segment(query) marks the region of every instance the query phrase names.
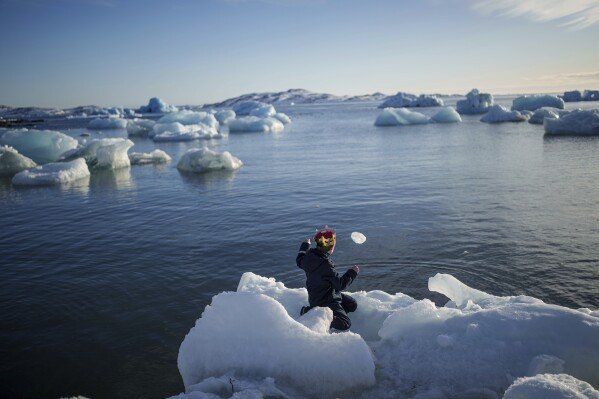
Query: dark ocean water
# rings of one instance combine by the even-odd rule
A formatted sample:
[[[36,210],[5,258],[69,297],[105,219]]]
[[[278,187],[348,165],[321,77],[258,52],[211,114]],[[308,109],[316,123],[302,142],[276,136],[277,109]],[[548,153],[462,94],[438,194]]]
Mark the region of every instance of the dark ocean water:
[[[599,138],[544,137],[542,127],[526,123],[490,125],[478,122],[479,116],[464,117],[462,124],[378,128],[372,125],[378,113],[375,103],[281,107],[294,121],[282,134],[231,134],[227,139],[207,142],[210,147],[231,152],[246,164],[236,173],[218,172],[201,175],[180,174],[175,165],[186,149],[206,143],[153,143],[148,139],[134,138],[133,152],[161,148],[173,157],[173,162],[164,166],[139,166],[117,171],[94,172],[91,178],[70,186],[21,189],[12,188],[9,180],[0,180],[0,385],[1,397],[46,398],[81,394],[93,398],[161,398],[183,391],[176,363],[179,344],[215,293],[235,289],[244,270],[278,278],[291,287],[301,287],[304,276],[293,264],[300,241],[325,224],[336,227],[339,238],[334,258],[341,271],[357,262],[363,269],[351,290],[383,290],[444,301],[427,291],[427,279],[438,272],[450,273],[472,287],[498,295],[524,294],[567,307],[599,308]],[[363,246],[352,244],[350,232],[359,230],[369,238]],[[81,127],[83,122],[62,120],[49,125],[57,129]],[[125,134],[104,131],[103,136]],[[423,109],[429,116],[436,110]]]

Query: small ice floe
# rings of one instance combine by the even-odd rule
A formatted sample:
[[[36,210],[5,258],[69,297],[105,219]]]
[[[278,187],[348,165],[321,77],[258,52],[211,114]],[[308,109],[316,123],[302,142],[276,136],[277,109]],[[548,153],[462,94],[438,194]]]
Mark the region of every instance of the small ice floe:
[[[461,114],[482,114],[488,112],[490,107],[494,105],[494,100],[492,95],[488,93],[480,93],[478,89],[473,89],[466,95],[466,99],[457,101],[456,106],[457,112]]]
[[[23,128],[24,129],[6,130],[0,137],[0,145],[7,145],[12,147],[17,150],[20,154],[32,159],[36,163],[40,164],[57,161],[62,154],[77,147],[79,142],[71,137],[58,131],[29,129]]]
[[[489,123],[514,122],[520,122],[527,121],[528,117],[522,114],[518,111],[509,111],[504,107],[500,105],[496,104],[489,108],[489,112],[483,116],[479,121]]]
[[[228,151],[221,153],[205,148],[195,148],[187,151],[181,158],[177,165],[177,169],[186,172],[190,172],[201,173],[213,170],[235,170],[243,166],[243,162],[239,159],[235,157]]]
[[[366,236],[359,232],[352,232],[351,234],[351,238],[355,244],[363,244],[366,240]]]
[[[69,162],[50,163],[20,172],[13,177],[12,181],[13,185],[24,186],[51,185],[68,183],[91,176],[84,158],[79,158]]]
[[[430,121],[438,123],[453,123],[462,122],[462,119],[459,113],[452,107],[448,106],[449,107],[445,107],[431,117]]]
[[[377,118],[375,122],[375,126],[392,126],[403,125],[424,124],[429,123],[429,118],[423,114],[418,112],[408,110],[404,108],[385,108]]]
[[[546,135],[599,135],[599,109],[587,110],[582,110],[575,110],[563,115],[558,119],[544,119],[544,129]]]
[[[21,171],[32,168],[37,166],[35,162],[29,158],[19,154],[17,150],[9,146],[0,146],[0,176],[12,176]]]
[[[132,165],[159,164],[171,162],[171,157],[165,152],[159,149],[156,149],[149,153],[142,153],[134,152],[129,154],[129,158]]]
[[[531,95],[529,96],[521,96],[514,99],[512,105],[511,109],[514,111],[525,111],[523,110],[534,111],[543,107],[548,107],[560,109],[564,109],[565,105],[564,100],[556,96],[550,95]]]
[[[90,141],[78,148],[65,153],[62,159],[67,160],[71,160],[82,157],[90,167],[98,168],[115,169],[130,167],[130,161],[127,152],[134,144],[131,140],[123,138],[104,138]]]
[[[89,122],[88,128],[93,130],[116,129],[123,129],[127,128],[127,120],[117,117],[111,117],[107,118],[96,118]]]
[[[142,106],[138,109],[138,112],[143,113],[166,113],[179,111],[176,106],[170,105],[161,99],[156,97],[154,97],[149,100],[148,105]]]

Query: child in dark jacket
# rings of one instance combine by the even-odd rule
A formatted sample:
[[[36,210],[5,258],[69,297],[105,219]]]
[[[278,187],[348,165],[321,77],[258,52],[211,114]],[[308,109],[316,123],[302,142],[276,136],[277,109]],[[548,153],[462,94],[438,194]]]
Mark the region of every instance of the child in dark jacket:
[[[353,298],[340,292],[347,288],[357,276],[359,270],[359,266],[354,266],[341,276],[335,271],[335,267],[329,256],[335,251],[336,235],[333,229],[326,227],[315,234],[316,248],[310,248],[310,239],[306,239],[301,245],[296,260],[297,266],[304,270],[306,274],[306,286],[309,298],[309,306],[301,308],[302,315],[315,306],[328,307],[333,311],[333,320],[330,327],[342,331],[350,329],[351,321],[346,313],[356,311],[357,303]]]

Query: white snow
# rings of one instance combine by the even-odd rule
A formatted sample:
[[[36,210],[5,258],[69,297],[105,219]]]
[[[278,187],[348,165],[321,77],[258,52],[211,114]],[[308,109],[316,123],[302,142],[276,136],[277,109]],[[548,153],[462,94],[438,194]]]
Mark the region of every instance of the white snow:
[[[511,109],[515,111],[521,111],[525,110],[534,111],[540,108],[544,107],[548,107],[560,109],[564,109],[565,105],[564,100],[556,96],[550,95],[532,95],[528,96],[521,96],[514,99],[512,105]]]
[[[545,134],[552,135],[599,135],[599,109],[594,109],[592,110],[575,110],[563,115],[561,115],[559,119],[545,119],[544,124]]]
[[[149,153],[143,153],[133,152],[129,154],[129,158],[132,165],[157,164],[166,163],[170,162],[172,158],[165,152],[159,149],[156,149]]]
[[[48,185],[61,184],[69,183],[90,176],[90,172],[84,159],[79,158],[69,162],[50,163],[20,172],[13,177],[12,182],[14,185],[25,186]]]
[[[37,166],[35,162],[29,158],[19,154],[17,150],[9,146],[0,146],[0,176],[12,176],[21,171]]]
[[[6,130],[0,137],[0,145],[7,145],[13,147],[21,154],[40,164],[57,161],[64,152],[71,150],[77,147],[78,143],[76,139],[57,131],[28,129]]]
[[[599,391],[595,390],[591,385],[572,376],[565,374],[540,374],[533,377],[526,377],[518,378],[506,391],[503,399],[599,399]]]
[[[425,95],[416,96],[416,95],[408,93],[398,92],[396,95],[388,97],[383,103],[378,106],[378,108],[386,108],[390,107],[394,108],[411,107],[429,107],[442,106],[444,105],[443,100],[435,96]]]
[[[390,126],[401,125],[424,124],[428,123],[429,119],[425,115],[421,113],[408,110],[404,108],[385,108],[377,118],[375,122],[375,126]]]
[[[129,136],[145,136],[149,134],[152,130],[156,122],[149,119],[144,119],[137,118],[128,121],[127,126],[127,132]]]
[[[154,97],[149,100],[148,105],[142,106],[138,109],[138,112],[143,113],[162,113],[177,112],[178,110],[176,106],[170,105],[161,99],[156,97]]]
[[[544,118],[554,119],[558,119],[560,115],[556,108],[540,108],[535,110],[533,114],[529,119],[528,122],[532,124],[543,124]]]
[[[131,166],[127,152],[134,144],[131,140],[122,138],[104,138],[102,139],[94,139],[84,144],[80,147],[65,154],[64,159],[69,160],[81,157],[85,160],[90,167],[100,168],[117,169]]]
[[[254,116],[246,116],[244,117],[238,118],[229,121],[229,132],[265,132],[276,133],[284,131],[284,124],[278,119],[272,117],[262,118]]]
[[[518,111],[509,111],[504,107],[500,105],[496,104],[489,108],[489,111],[479,121],[489,123],[514,122],[522,122],[527,120],[529,118],[527,116],[523,115]]]
[[[462,122],[462,119],[459,113],[452,107],[448,106],[449,107],[445,107],[431,117],[431,122],[442,123],[451,123]]]
[[[109,129],[123,129],[127,128],[127,120],[117,117],[110,117],[108,118],[96,118],[89,122],[88,127],[90,129],[98,130]]]
[[[177,165],[177,168],[182,171],[200,173],[206,172],[212,170],[218,170],[222,169],[227,170],[235,170],[243,166],[243,162],[227,151],[221,153],[205,148],[196,148],[189,150],[182,156]]]
[[[492,95],[488,93],[480,93],[478,89],[473,89],[468,93],[466,95],[466,99],[457,101],[456,106],[457,112],[461,114],[482,114],[488,112],[489,108],[494,104],[494,100]]]
[[[354,243],[359,244],[363,244],[366,240],[366,236],[363,234],[359,232],[352,232],[351,234],[351,238]]]
[[[235,112],[232,110],[218,110],[214,115],[215,117],[221,125],[225,125],[231,120],[235,118],[236,116]]]
[[[469,397],[499,398],[516,378],[539,372],[563,372],[594,385],[599,385],[599,368],[595,367],[599,352],[599,318],[593,311],[580,311],[545,303],[535,298],[523,296],[499,297],[468,287],[450,275],[438,274],[429,280],[429,288],[451,299],[445,306],[438,307],[428,299],[416,300],[400,293],[392,295],[379,291],[349,293],[358,303],[357,311],[350,314],[353,333],[329,334],[326,328],[331,316],[330,310],[317,308],[300,317],[299,309],[308,302],[305,288],[290,289],[278,281],[244,272],[236,293],[223,293],[216,296],[180,346],[179,366],[188,394],[192,391],[191,386],[208,378],[234,374],[236,378],[259,381],[272,376],[277,388],[289,396],[338,397],[352,396],[385,398],[408,397],[428,398]],[[368,347],[376,354],[373,364]]]

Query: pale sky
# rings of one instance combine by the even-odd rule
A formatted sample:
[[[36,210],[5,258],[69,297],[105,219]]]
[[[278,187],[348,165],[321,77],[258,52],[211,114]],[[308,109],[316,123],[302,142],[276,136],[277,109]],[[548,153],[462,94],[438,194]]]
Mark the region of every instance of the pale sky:
[[[277,91],[298,88],[341,95],[404,91],[416,93],[465,93],[474,87],[496,94],[509,93],[558,92],[571,89],[599,89],[599,0],[370,0],[10,0],[0,0],[0,34],[0,104],[15,106],[29,105],[62,107],[89,104],[137,107],[155,95],[172,104],[199,104],[213,102],[250,92]]]

